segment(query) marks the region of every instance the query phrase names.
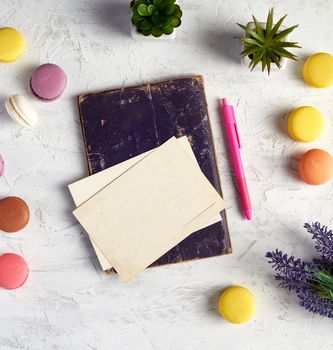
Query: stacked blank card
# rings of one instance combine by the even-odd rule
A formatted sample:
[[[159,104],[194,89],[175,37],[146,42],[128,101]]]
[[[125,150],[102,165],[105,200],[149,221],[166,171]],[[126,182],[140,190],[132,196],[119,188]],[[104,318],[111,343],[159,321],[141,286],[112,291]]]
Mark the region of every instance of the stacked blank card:
[[[89,235],[103,269],[106,270],[113,267],[123,281],[128,281],[142,271],[192,233],[202,228],[210,225],[220,220],[220,212],[225,208],[224,201],[202,173],[196,161],[190,145],[186,137],[178,139],[174,137],[159,147],[101,172],[69,185],[70,191],[78,208],[73,213]]]

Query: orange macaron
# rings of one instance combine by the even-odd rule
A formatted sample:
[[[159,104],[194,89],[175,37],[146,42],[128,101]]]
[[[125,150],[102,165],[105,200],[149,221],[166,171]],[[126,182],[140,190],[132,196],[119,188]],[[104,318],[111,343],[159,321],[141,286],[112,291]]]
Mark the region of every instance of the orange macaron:
[[[308,151],[304,154],[300,160],[299,165],[299,174],[302,179],[307,183],[313,185],[320,185],[325,183],[330,180],[333,176],[333,157],[327,152],[323,150],[319,149],[313,149]]]

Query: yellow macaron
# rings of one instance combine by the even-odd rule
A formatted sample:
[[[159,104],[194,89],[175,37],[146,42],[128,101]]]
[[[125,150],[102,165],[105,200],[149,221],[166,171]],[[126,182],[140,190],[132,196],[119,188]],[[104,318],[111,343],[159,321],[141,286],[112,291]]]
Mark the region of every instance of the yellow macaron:
[[[0,61],[3,62],[8,63],[16,61],[23,53],[25,48],[25,42],[24,38],[17,30],[13,28],[6,27],[4,28],[0,28]]]
[[[230,322],[235,324],[244,323],[248,321],[252,318],[255,313],[256,309],[256,303],[254,295],[246,288],[239,286],[233,286],[226,289],[222,294],[220,298],[219,305],[219,310],[222,317],[226,320]]]
[[[291,137],[297,141],[304,142],[310,142],[316,140],[322,133],[324,129],[325,123],[324,117],[319,110],[313,107],[309,106],[304,106],[299,108],[298,108],[291,113],[288,120],[288,130]]]
[[[328,87],[333,84],[333,55],[326,53],[317,53],[307,59],[304,65],[303,70],[303,76],[306,83],[314,87],[319,88],[324,88]]]

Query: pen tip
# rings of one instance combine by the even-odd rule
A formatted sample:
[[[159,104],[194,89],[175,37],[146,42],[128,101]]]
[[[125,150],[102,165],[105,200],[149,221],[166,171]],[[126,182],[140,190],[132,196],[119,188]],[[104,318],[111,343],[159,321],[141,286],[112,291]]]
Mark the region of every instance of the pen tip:
[[[252,216],[252,211],[250,210],[245,210],[244,213],[247,220],[251,220]]]
[[[226,98],[222,98],[222,104],[224,105],[228,105],[228,102]]]

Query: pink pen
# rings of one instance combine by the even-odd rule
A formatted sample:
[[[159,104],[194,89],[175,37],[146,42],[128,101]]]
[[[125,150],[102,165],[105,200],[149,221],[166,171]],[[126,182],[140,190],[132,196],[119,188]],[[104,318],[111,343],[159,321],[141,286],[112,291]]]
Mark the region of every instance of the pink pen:
[[[230,150],[235,172],[236,177],[236,181],[241,201],[244,214],[247,219],[251,221],[252,213],[252,209],[249,195],[246,180],[241,158],[240,151],[240,140],[235,116],[233,107],[229,105],[227,99],[223,97],[222,102],[222,111],[224,119],[224,124],[228,140]]]

